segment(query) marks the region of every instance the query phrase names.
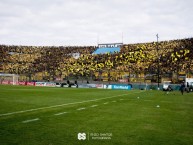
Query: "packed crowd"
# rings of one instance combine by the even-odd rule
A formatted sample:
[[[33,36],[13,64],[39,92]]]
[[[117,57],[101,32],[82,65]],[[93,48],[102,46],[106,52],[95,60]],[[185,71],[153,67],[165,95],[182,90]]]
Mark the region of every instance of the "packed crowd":
[[[158,63],[160,68],[160,75],[164,76],[164,75],[181,72],[193,74],[193,38],[189,38],[191,39],[186,39],[157,42],[147,43],[131,44],[123,45],[120,52],[95,55],[91,54],[98,48],[93,46],[88,47],[62,47],[64,46],[56,47],[52,47],[16,46],[0,45],[0,72],[7,73],[13,73],[26,76],[30,78],[33,77],[42,76],[37,79],[43,79],[46,77],[51,80],[58,78],[64,78],[70,76],[82,77],[91,76],[95,78],[103,77],[107,77],[115,81],[121,78],[123,74],[130,74],[143,77],[148,74],[156,74],[158,70]]]

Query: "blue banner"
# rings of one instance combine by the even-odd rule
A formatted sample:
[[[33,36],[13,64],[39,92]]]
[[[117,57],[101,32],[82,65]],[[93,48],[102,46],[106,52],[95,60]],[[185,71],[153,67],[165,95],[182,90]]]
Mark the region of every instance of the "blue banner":
[[[131,90],[131,85],[117,84],[113,84],[112,87],[112,89],[116,90],[114,89],[125,90]]]

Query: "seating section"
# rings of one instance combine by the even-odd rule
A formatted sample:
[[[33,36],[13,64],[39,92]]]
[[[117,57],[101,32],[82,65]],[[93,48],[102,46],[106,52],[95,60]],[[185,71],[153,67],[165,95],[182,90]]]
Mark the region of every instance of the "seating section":
[[[184,74],[191,76],[193,75],[193,38],[185,39],[158,42],[158,44],[155,42],[148,43],[128,44],[123,45],[119,50],[112,47],[110,51],[109,48],[101,48],[97,49],[97,47],[93,46],[80,47],[78,46],[73,47],[59,46],[58,47],[54,46],[46,47],[48,46],[18,46],[0,45],[0,72],[5,73],[12,73],[21,75],[20,79],[27,80],[58,80],[69,77],[74,77],[78,78],[85,77],[91,77],[95,79],[111,80],[116,81],[120,79],[124,76],[129,76],[135,78],[142,78],[151,74],[157,74],[158,70],[158,65],[159,63],[161,77],[174,77],[175,75]]]

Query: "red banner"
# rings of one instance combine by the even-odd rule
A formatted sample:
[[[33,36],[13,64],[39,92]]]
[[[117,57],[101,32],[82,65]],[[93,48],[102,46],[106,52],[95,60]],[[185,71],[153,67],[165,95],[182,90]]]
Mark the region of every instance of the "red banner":
[[[22,81],[18,82],[19,85],[26,85],[27,82],[20,82]]]
[[[2,84],[10,84],[10,81],[2,81]]]
[[[35,86],[35,82],[27,82],[26,85],[29,86]]]

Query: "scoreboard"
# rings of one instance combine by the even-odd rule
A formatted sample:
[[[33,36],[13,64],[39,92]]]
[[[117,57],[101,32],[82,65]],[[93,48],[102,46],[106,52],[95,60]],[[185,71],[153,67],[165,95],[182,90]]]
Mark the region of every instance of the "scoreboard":
[[[98,44],[98,48],[119,48],[124,44],[122,43],[111,43],[107,44]]]

